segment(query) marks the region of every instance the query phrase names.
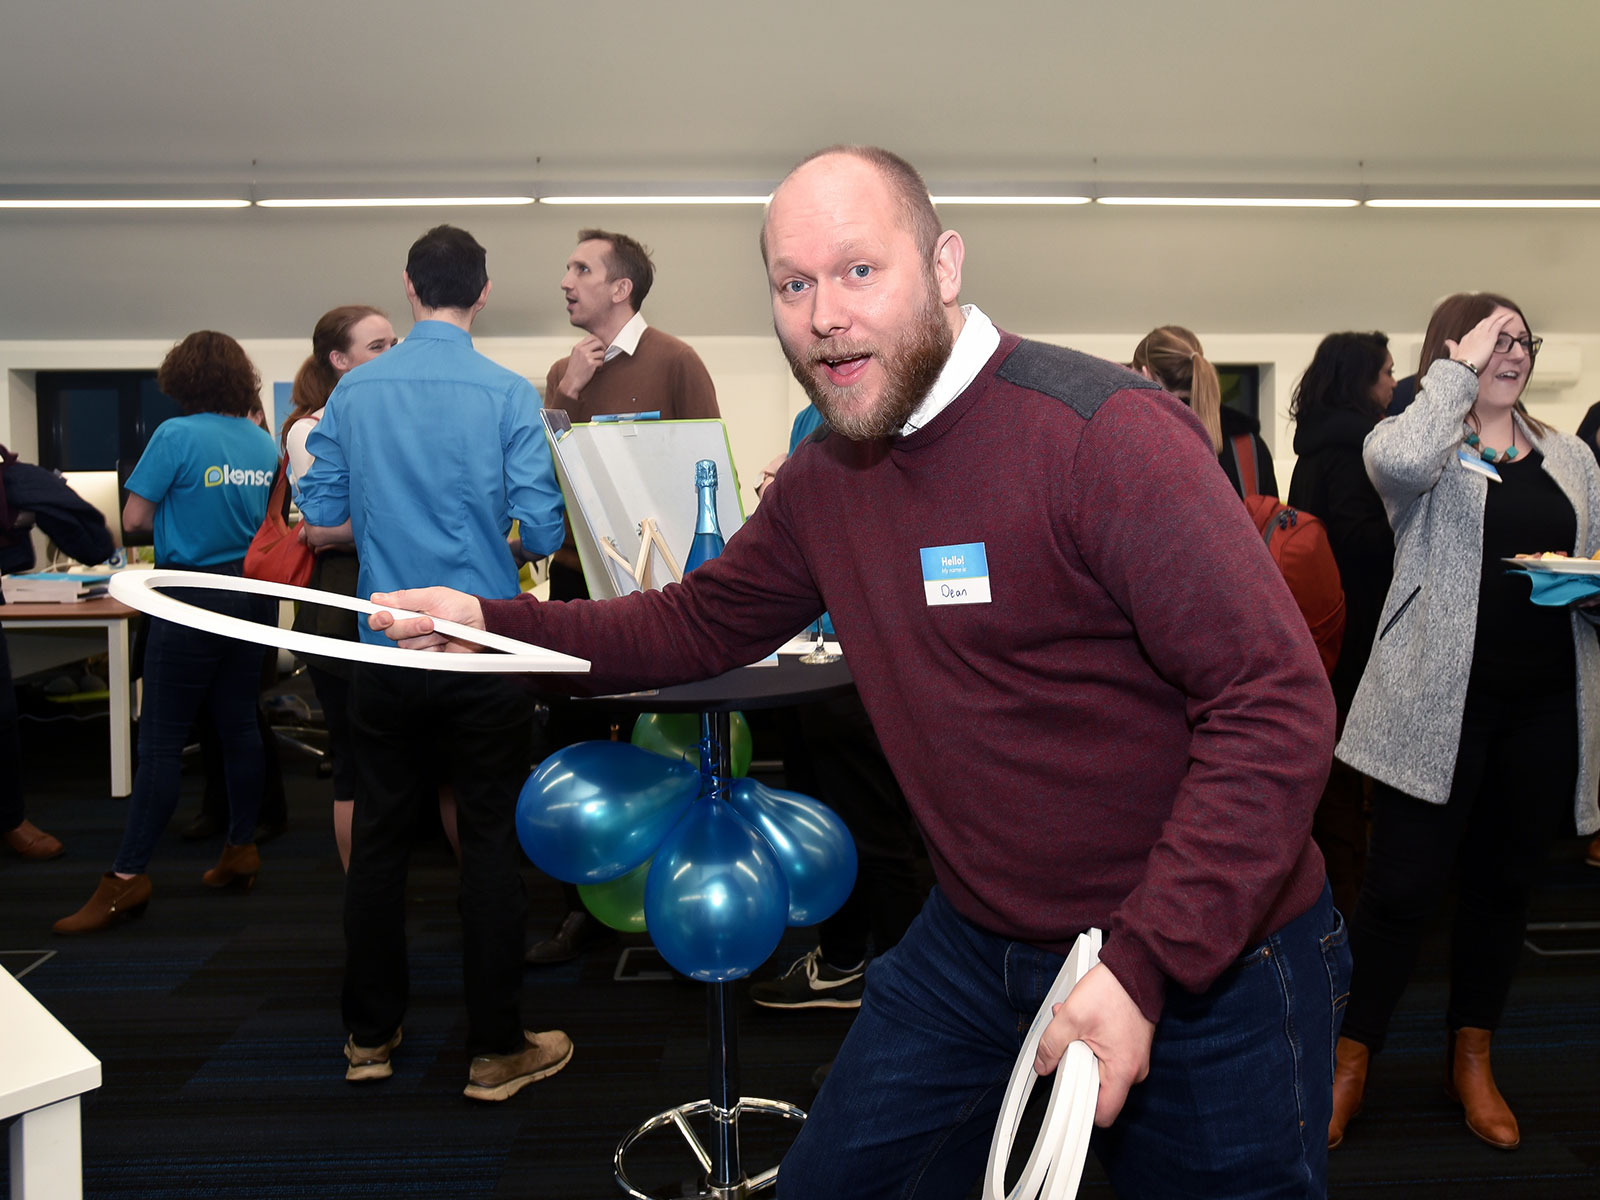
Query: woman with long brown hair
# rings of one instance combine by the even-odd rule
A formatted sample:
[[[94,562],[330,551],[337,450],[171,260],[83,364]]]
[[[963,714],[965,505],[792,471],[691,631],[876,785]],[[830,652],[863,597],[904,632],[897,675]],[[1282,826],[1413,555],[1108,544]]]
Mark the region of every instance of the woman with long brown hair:
[[[398,341],[388,317],[376,307],[346,304],[324,313],[314,327],[312,352],[297,372],[292,389],[293,406],[282,430],[290,482],[296,485],[315,460],[306,450],[306,441],[342,375],[393,347]],[[334,828],[341,861],[348,867],[356,774],[349,750],[348,665],[335,660],[318,658],[307,661],[307,669],[327,723],[334,774]],[[309,586],[347,596],[356,596],[359,565],[347,524],[338,531],[322,534]],[[358,639],[355,614],[338,608],[301,604],[296,614],[295,629],[353,641]]]
[[[1585,557],[1600,549],[1600,467],[1581,442],[1534,419],[1520,403],[1540,346],[1518,305],[1501,295],[1465,292],[1448,298],[1434,311],[1424,342],[1417,399],[1400,415],[1380,422],[1365,441],[1364,459],[1395,533],[1394,575],[1375,640],[1336,750],[1337,758],[1374,780],[1371,852],[1351,926],[1352,984],[1337,1055],[1329,1147],[1338,1145],[1363,1102],[1370,1060],[1383,1048],[1388,1025],[1413,969],[1427,924],[1454,874],[1458,877],[1446,1025],[1445,1091],[1463,1105],[1468,1128],[1489,1145],[1512,1150],[1521,1131],[1489,1068],[1490,1040],[1502,1017],[1525,934],[1529,896],[1553,838],[1563,831],[1591,833],[1600,825],[1600,652],[1591,609],[1532,605],[1525,574],[1508,571],[1503,558],[1552,550]]]

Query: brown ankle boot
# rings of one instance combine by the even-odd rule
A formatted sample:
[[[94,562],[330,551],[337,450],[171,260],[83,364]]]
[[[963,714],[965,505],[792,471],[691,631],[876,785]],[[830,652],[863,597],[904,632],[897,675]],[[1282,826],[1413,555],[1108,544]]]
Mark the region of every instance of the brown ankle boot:
[[[1370,1059],[1370,1050],[1366,1045],[1349,1038],[1340,1037],[1337,1042],[1332,1098],[1332,1112],[1328,1132],[1328,1149],[1333,1149],[1341,1143],[1348,1123],[1361,1111]]]
[[[5,843],[16,854],[29,860],[42,861],[60,856],[64,851],[62,844],[57,838],[39,829],[25,818],[19,825],[3,834]]]
[[[56,922],[53,927],[55,933],[65,935],[78,934],[104,930],[120,917],[137,917],[143,914],[152,893],[152,887],[147,874],[140,874],[124,881],[113,872],[106,872],[101,878],[94,895],[79,911]]]
[[[1445,1090],[1448,1097],[1463,1104],[1467,1127],[1481,1140],[1494,1147],[1507,1150],[1515,1149],[1521,1142],[1518,1123],[1498,1089],[1492,1074],[1490,1063],[1491,1030],[1464,1027],[1450,1032],[1448,1040]]]
[[[241,845],[226,844],[216,866],[203,874],[203,882],[211,888],[221,888],[236,884],[248,889],[252,884],[261,864],[256,845],[254,842]]]

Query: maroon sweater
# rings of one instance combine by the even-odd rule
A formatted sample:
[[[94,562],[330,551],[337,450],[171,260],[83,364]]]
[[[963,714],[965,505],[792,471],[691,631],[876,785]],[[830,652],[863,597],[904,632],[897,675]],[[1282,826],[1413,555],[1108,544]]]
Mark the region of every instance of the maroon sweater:
[[[1112,363],[1007,335],[976,381],[924,428],[908,436],[858,444],[824,431],[797,449],[723,554],[681,584],[605,602],[484,601],[489,629],[592,659],[591,687],[612,691],[703,679],[766,655],[825,609],[830,612],[864,702],[922,831],[941,887],[962,916],[993,933],[1063,952],[1091,925],[1109,932],[1102,958],[1148,1018],[1159,1019],[1166,979],[1195,992],[1207,988],[1245,948],[1309,909],[1323,887],[1324,865],[1308,834],[1333,747],[1333,709],[1328,683],[1302,617],[1196,421],[1183,405]],[[926,601],[920,550],[978,542],[986,546],[992,602],[931,607]]]

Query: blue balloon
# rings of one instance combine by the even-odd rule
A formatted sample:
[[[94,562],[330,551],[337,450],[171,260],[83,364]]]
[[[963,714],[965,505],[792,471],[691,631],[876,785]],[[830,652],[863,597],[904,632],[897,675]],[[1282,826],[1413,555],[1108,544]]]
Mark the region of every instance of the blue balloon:
[[[769,788],[752,779],[742,778],[731,783],[729,804],[764,835],[775,851],[788,887],[788,925],[805,926],[815,924],[834,914],[845,903],[854,885],[859,860],[853,837],[840,818],[821,802],[803,794]]]
[[[619,742],[592,741],[573,744],[550,756],[532,772],[521,790],[516,813],[516,830],[525,853],[537,867],[560,880],[577,884],[602,884],[628,873],[649,859],[670,829],[678,822],[700,791],[701,781],[699,768]]]
[[[745,976],[768,959],[783,936],[788,905],[787,884],[771,845],[755,828],[721,799],[703,795],[660,845],[646,880],[644,909],[649,932],[660,954],[677,970],[699,981],[724,982]]]

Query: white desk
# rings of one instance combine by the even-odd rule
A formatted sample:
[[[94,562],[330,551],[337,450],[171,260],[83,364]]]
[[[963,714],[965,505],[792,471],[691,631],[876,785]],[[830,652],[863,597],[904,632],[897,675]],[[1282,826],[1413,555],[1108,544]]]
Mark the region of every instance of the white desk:
[[[9,1134],[11,1200],[82,1200],[82,1158],[79,1095],[101,1086],[101,1063],[4,969],[0,967],[0,1119],[16,1117]]]
[[[5,630],[14,678],[106,652],[109,657],[110,786],[113,797],[128,796],[132,789],[132,693],[130,675],[130,627],[137,612],[108,597],[65,604],[0,604],[0,624]]]

